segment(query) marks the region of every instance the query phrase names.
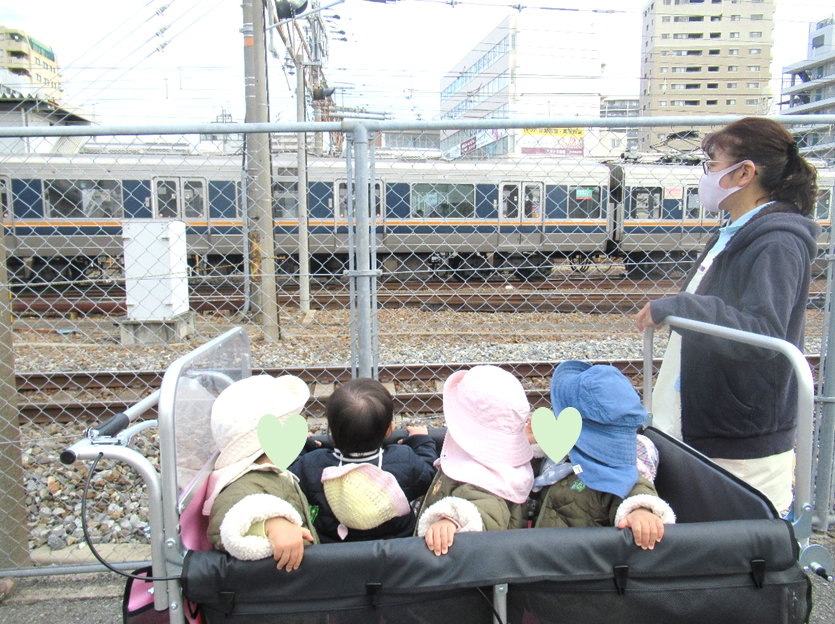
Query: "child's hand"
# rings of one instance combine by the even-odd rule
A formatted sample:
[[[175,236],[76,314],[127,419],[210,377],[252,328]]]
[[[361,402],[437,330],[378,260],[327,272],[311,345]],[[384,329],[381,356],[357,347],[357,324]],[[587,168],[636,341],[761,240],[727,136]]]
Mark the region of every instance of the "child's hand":
[[[524,428],[528,441],[532,445],[537,443],[532,430],[532,421],[533,420],[529,419]]]
[[[312,543],[314,539],[309,530],[280,517],[272,517],[265,522],[265,532],[273,550],[274,559],[278,561],[277,569],[285,568],[289,572],[298,568],[303,558],[304,546],[304,539]]]
[[[454,535],[457,529],[456,524],[450,520],[445,519],[441,519],[430,526],[425,535],[425,540],[428,548],[433,551],[436,556],[447,553],[454,540]]]
[[[407,436],[418,435],[428,435],[428,428],[424,426],[406,426]]]
[[[664,532],[664,525],[661,519],[648,509],[641,508],[635,510],[630,513],[619,522],[618,528],[622,529],[628,527],[632,529],[633,534],[636,545],[644,549],[654,549],[655,544],[662,539]]]

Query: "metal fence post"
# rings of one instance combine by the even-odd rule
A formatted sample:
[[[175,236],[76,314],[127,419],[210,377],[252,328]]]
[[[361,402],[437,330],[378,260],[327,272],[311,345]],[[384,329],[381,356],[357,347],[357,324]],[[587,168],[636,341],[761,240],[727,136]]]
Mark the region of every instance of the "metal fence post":
[[[355,170],[355,199],[354,210],[356,226],[356,253],[357,305],[358,373],[360,377],[372,377],[371,300],[371,281],[373,277],[370,265],[370,236],[368,150],[368,128],[362,124],[357,124],[354,128]]]
[[[820,404],[820,418],[817,443],[819,450],[817,468],[817,477],[815,481],[814,518],[813,523],[815,528],[822,531],[827,530],[832,514],[833,484],[833,454],[835,454],[835,384],[835,363],[829,360],[830,347],[835,343],[835,316],[831,308],[835,294],[834,264],[835,260],[835,239],[831,239],[827,260],[826,326],[820,353],[820,376],[824,378],[818,399]]]
[[[3,519],[0,531],[0,569],[29,566],[27,518],[23,485],[23,473],[20,461],[21,456],[13,346],[11,324],[11,308],[9,296],[4,233],[0,225],[0,507]]]

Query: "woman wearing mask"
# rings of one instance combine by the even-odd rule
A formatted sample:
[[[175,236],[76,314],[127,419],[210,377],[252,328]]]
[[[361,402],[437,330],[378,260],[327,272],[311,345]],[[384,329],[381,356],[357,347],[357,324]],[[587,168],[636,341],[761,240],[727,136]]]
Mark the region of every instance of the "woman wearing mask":
[[[708,242],[679,294],[650,302],[636,316],[637,329],[660,326],[667,316],[678,316],[784,339],[803,349],[805,317],[811,271],[819,229],[812,219],[817,197],[816,170],[800,155],[792,135],[781,125],[765,118],[745,118],[705,137],[701,146],[707,157],[699,187],[699,199],[707,212],[727,211],[730,221]],[[653,395],[653,424],[684,441],[766,494],[781,513],[788,513],[792,500],[793,451],[797,421],[797,386],[788,360],[775,352],[678,329],[672,333]]]

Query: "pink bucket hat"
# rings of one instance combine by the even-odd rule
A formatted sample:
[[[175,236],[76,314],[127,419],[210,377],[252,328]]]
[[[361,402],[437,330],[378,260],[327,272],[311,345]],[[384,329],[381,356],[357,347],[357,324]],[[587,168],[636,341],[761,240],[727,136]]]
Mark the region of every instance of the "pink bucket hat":
[[[443,405],[448,432],[457,444],[476,460],[485,464],[519,466],[531,461],[533,454],[524,429],[530,414],[530,408],[523,386],[512,374],[496,366],[485,365],[452,374],[444,384]]]

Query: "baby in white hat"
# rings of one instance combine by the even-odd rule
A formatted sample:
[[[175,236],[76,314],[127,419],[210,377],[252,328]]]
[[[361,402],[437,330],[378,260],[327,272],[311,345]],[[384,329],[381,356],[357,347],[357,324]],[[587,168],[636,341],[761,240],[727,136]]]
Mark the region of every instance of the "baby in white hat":
[[[443,393],[443,406],[447,432],[439,461],[440,469],[426,497],[417,524],[417,535],[424,537],[428,548],[437,555],[446,554],[457,532],[513,529],[527,526],[526,502],[535,478],[530,463],[533,455],[525,430],[531,409],[522,385],[512,374],[495,366],[478,366],[466,371],[455,372],[445,383]]]
[[[255,560],[273,556],[279,569],[285,568],[288,572],[298,568],[302,560],[305,542],[318,543],[307,499],[293,474],[278,468],[269,461],[258,439],[257,426],[263,415],[271,414],[283,423],[290,415],[300,413],[310,396],[307,384],[297,377],[288,375],[276,378],[268,375],[260,375],[237,381],[222,391],[212,406],[211,430],[220,452],[210,479],[202,514],[210,516],[208,536],[215,549],[226,551],[238,559]]]

